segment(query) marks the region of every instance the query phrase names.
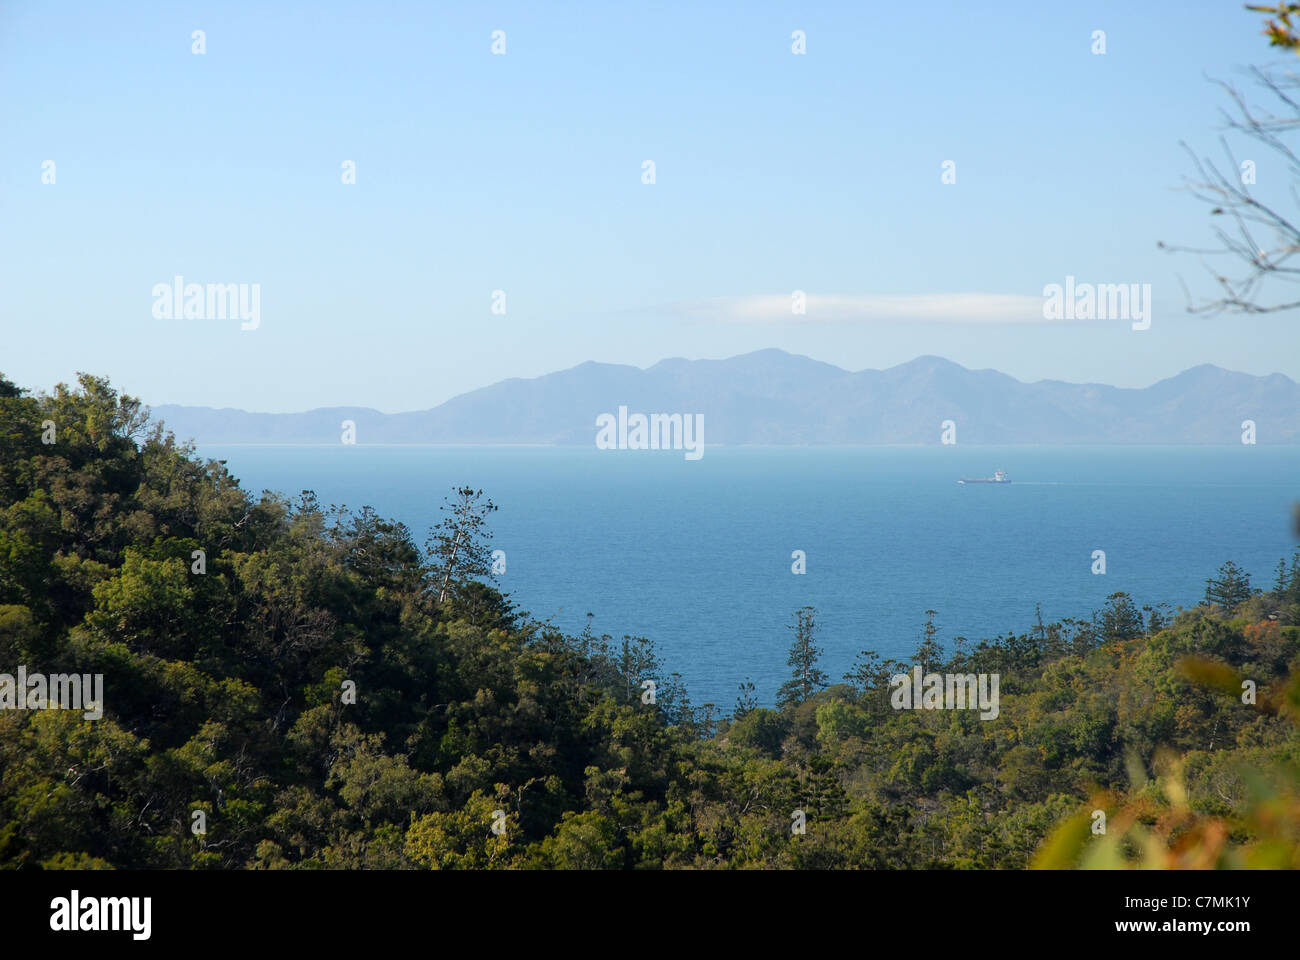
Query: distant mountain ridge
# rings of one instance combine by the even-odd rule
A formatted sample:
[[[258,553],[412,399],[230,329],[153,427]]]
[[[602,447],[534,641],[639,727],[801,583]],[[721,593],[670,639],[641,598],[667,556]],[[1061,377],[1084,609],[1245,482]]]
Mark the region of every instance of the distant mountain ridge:
[[[328,407],[290,415],[160,404],[152,410],[179,439],[203,443],[339,443],[344,419],[355,422],[357,443],[483,443],[594,444],[597,416],[625,405],[631,413],[703,413],[705,444],[938,444],[943,420],[955,421],[959,444],[1241,444],[1243,420],[1254,421],[1258,444],[1300,443],[1300,385],[1282,374],[1258,377],[1204,364],[1142,389],[1044,380],[1028,384],[993,370],[971,370],[939,357],[924,356],[888,369],[853,372],[803,356],[768,349],[723,360],[666,359],[648,368],[591,362],[532,379],[511,378],[455,397],[429,410],[390,414],[363,407]]]

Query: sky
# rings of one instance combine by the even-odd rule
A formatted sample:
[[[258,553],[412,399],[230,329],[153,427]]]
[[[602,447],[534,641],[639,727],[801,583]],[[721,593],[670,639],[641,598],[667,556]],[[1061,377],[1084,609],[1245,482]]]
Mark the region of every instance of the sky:
[[[591,360],[647,366],[667,357],[722,358],[773,346],[855,370],[887,367],[929,354],[1019,377],[1144,386],[1201,363],[1300,379],[1300,326],[1294,314],[1190,316],[1186,303],[1212,295],[1206,259],[1156,245],[1211,246],[1209,208],[1185,190],[1194,166],[1180,143],[1217,158],[1227,98],[1210,79],[1230,80],[1259,102],[1245,68],[1297,61],[1269,48],[1260,17],[1234,2],[1080,3],[694,3],[283,3],[0,3],[0,372],[23,387],[46,390],[87,370],[151,404],[182,403],[283,413],[339,404],[414,411],[508,377],[535,377]],[[1075,282],[1150,284],[1150,329],[1119,319],[1056,321],[1041,316],[1045,286]],[[230,317],[169,314],[159,289],[185,283],[257,285],[257,326]],[[1264,148],[1239,144],[1237,158],[1256,161],[1259,193],[1290,208],[1293,173]],[[794,313],[794,291],[805,292],[806,313]]]

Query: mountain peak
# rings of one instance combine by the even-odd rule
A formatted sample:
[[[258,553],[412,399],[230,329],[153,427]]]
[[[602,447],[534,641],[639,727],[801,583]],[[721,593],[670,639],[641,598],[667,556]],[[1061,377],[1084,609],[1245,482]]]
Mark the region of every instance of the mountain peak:
[[[891,372],[913,373],[917,372],[934,373],[941,371],[967,371],[968,368],[942,357],[934,355],[923,355],[887,369]]]
[[[430,410],[389,415],[364,410],[346,418],[356,420],[358,443],[534,443],[591,445],[596,418],[626,405],[631,412],[703,415],[710,444],[851,444],[938,443],[940,422],[957,421],[964,442],[975,444],[1239,443],[1242,418],[1258,422],[1260,443],[1300,443],[1300,386],[1283,376],[1255,377],[1204,364],[1140,390],[1053,381],[1025,383],[992,369],[972,370],[943,357],[928,354],[887,369],[851,373],[835,365],[773,347],[723,359],[666,358],[648,368],[591,361],[537,378],[505,380],[458,396]],[[204,442],[336,443],[341,416],[333,409],[278,415],[167,406],[164,420],[179,438]]]

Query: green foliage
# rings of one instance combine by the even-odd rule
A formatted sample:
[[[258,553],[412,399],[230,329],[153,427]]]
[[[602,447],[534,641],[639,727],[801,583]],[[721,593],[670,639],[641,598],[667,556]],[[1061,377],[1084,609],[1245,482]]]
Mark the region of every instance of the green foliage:
[[[794,623],[787,628],[795,632],[787,662],[792,669],[792,677],[779,690],[777,700],[784,707],[791,707],[806,702],[819,689],[826,687],[827,675],[817,666],[821,653],[815,642],[817,627],[815,609],[808,605],[796,611]]]
[[[454,490],[454,499],[444,497],[443,516],[433,530],[427,544],[432,566],[438,578],[438,602],[442,603],[469,583],[492,575],[491,535],[487,525],[489,516],[499,508],[489,499],[483,500],[483,490],[464,487]]]
[[[1106,607],[1101,611],[1098,628],[1101,638],[1106,642],[1123,642],[1131,640],[1143,634],[1144,630],[1143,618],[1128,594],[1124,592],[1117,592],[1110,595]]]
[[[1024,868],[1061,822],[1067,839],[1042,848],[1072,865],[1164,846],[1176,865],[1297,865],[1293,770],[1300,762],[1294,717],[1300,704],[1300,556],[1280,568],[1271,593],[1250,592],[1244,573],[1221,569],[1209,606],[1144,620],[1129,595],[1116,592],[1093,621],[1051,623],[943,652],[931,610],[914,661],[931,671],[1001,675],[1001,714],[988,723],[969,711],[893,710],[889,678],[911,667],[865,650],[842,684],[831,685],[820,667],[814,609],[798,610],[779,710],[761,706],[751,681],[743,685],[731,720],[718,724],[711,704],[696,707],[647,639],[563,633],[523,616],[491,585],[486,518],[496,508],[471,488],[458,489],[424,556],[405,527],[363,509],[322,508],[313,494],[250,496],[219,462],[199,460],[102,379],[87,377],[34,397],[0,377],[0,671],[104,674],[104,715],[94,721],[73,710],[0,710],[0,867],[218,869]],[[1077,812],[1104,799],[1125,842],[1097,854]],[[1258,685],[1258,705],[1242,704],[1243,677]],[[794,811],[804,812],[806,832],[791,832]],[[642,701],[645,680],[656,681],[655,702]],[[201,811],[207,832],[191,830]]]
[[[757,708],[758,704],[755,686],[751,678],[747,677],[744,683],[739,685],[739,695],[732,715],[734,720],[739,721]]]
[[[1208,579],[1205,594],[1205,603],[1219,606],[1229,613],[1233,612],[1254,594],[1250,584],[1250,575],[1239,569],[1234,562],[1229,561],[1220,567],[1217,577]]]

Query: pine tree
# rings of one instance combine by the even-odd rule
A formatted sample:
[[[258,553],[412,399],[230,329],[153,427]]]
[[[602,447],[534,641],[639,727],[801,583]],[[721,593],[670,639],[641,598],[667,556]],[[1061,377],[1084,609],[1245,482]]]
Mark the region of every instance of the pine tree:
[[[942,645],[937,641],[938,632],[933,620],[938,611],[932,610],[926,610],[926,623],[921,640],[913,656],[914,663],[919,664],[923,673],[929,673],[932,667],[937,666],[941,663],[943,654]]]
[[[1147,633],[1153,635],[1161,631],[1170,625],[1172,621],[1169,612],[1169,604],[1162,602],[1155,605],[1144,605],[1142,609],[1147,615]]]
[[[1228,561],[1220,567],[1217,578],[1212,578],[1206,581],[1205,603],[1220,606],[1230,613],[1238,606],[1254,594],[1250,584],[1250,575],[1239,569],[1233,561]]]
[[[739,685],[739,694],[733,714],[733,721],[739,721],[758,707],[755,685],[750,677],[747,677],[744,683]]]
[[[438,603],[443,603],[456,588],[473,579],[492,577],[491,535],[487,527],[487,517],[498,509],[490,499],[482,502],[483,492],[466,487],[454,490],[455,500],[444,497],[443,517],[433,529],[425,547],[434,561],[433,566],[440,573]]]
[[[654,680],[658,685],[663,683],[663,665],[652,640],[642,637],[632,638],[625,635],[622,640],[618,663],[625,685],[627,702],[634,703],[639,701],[644,690],[642,683],[646,680]]]
[[[853,685],[860,691],[864,693],[870,690],[875,686],[881,671],[881,659],[875,650],[864,650],[859,652],[851,670],[843,675],[843,679]]]
[[[908,665],[894,659],[881,659],[875,650],[864,650],[859,653],[851,670],[844,675],[844,680],[854,685],[860,692],[860,704],[873,714],[890,713],[888,697],[891,678],[908,670]]]
[[[796,706],[808,700],[817,690],[825,687],[828,682],[826,673],[817,667],[821,652],[815,644],[816,622],[816,610],[810,606],[805,606],[796,612],[794,624],[787,626],[795,632],[787,662],[793,669],[792,678],[783,685],[778,694],[778,703],[783,708]]]
[[[1131,640],[1142,635],[1144,631],[1143,617],[1132,600],[1129,594],[1121,591],[1113,593],[1109,596],[1107,606],[1101,611],[1098,628],[1103,640],[1107,642]]]

